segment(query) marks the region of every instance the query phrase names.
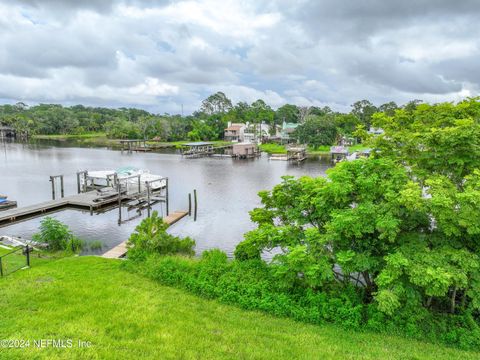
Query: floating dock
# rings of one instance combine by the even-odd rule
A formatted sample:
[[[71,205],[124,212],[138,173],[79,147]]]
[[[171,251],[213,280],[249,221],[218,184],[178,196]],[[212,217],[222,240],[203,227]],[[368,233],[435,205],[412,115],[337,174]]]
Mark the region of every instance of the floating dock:
[[[127,252],[127,241],[125,241],[104,253],[102,257],[111,259],[120,258],[125,256]],[[188,212],[180,211],[176,211],[163,218],[163,220],[166,224],[171,225],[179,221],[184,217],[188,215]]]

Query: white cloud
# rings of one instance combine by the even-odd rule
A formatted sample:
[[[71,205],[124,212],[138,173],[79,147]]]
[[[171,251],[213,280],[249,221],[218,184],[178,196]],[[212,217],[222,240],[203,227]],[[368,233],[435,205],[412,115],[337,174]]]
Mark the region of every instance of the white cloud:
[[[378,104],[392,100],[402,103],[417,98],[433,101],[449,101],[479,94],[480,76],[476,70],[480,48],[480,31],[476,25],[476,18],[480,10],[470,0],[454,5],[448,0],[422,0],[393,3],[377,0],[356,4],[343,0],[304,0],[297,2],[281,0],[264,2],[227,0],[183,1],[124,0],[118,1],[89,0],[83,2],[64,0],[11,0],[0,5],[0,97],[11,101],[77,103],[111,106],[139,106],[158,112],[178,112],[183,103],[186,113],[197,109],[203,98],[216,91],[224,91],[232,100],[252,102],[261,97],[274,108],[288,102],[303,105],[327,106],[343,111],[356,100],[367,98]]]

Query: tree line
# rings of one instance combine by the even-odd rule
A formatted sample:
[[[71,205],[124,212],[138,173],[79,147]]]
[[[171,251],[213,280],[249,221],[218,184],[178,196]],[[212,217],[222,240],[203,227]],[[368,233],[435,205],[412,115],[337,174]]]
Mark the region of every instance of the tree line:
[[[141,109],[129,108],[120,108],[116,109],[78,105],[68,107],[57,104],[41,104],[30,107],[21,102],[14,105],[7,104],[0,106],[0,124],[14,127],[20,133],[32,135],[72,135],[103,132],[108,138],[125,139],[156,139],[161,141],[200,140],[221,140],[228,122],[257,124],[264,123],[271,125],[272,130],[286,122],[300,124],[293,135],[300,142],[314,147],[333,144],[342,136],[351,136],[360,124],[366,129],[370,127],[373,114],[380,112],[390,116],[398,109],[415,108],[421,101],[413,101],[401,107],[394,102],[390,102],[377,107],[367,100],[358,101],[351,105],[351,111],[347,113],[336,112],[328,107],[302,107],[287,103],[275,110],[264,101],[260,99],[250,104],[243,102],[235,104],[222,92],[217,92],[204,100],[200,108],[191,115],[183,116],[176,114],[154,114]]]

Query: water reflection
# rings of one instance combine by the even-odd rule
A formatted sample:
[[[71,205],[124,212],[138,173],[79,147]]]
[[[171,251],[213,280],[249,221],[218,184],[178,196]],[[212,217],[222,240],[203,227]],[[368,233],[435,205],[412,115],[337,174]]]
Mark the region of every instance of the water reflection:
[[[259,204],[258,191],[270,188],[281,181],[281,176],[286,175],[300,176],[304,175],[317,176],[323,175],[329,166],[328,159],[312,158],[299,165],[280,161],[269,161],[265,154],[260,159],[238,160],[215,158],[186,159],[173,152],[128,154],[108,149],[70,147],[38,143],[34,144],[3,143],[0,158],[0,193],[4,193],[23,206],[50,200],[51,190],[48,176],[61,174],[65,175],[65,195],[76,193],[76,172],[80,170],[108,169],[126,166],[148,169],[153,173],[169,177],[170,185],[170,210],[186,210],[188,206],[188,193],[197,188],[199,204],[198,220],[194,223],[193,218],[187,218],[172,226],[170,232],[184,236],[190,236],[197,241],[197,252],[214,247],[221,248],[231,255],[236,244],[242,240],[244,233],[254,227],[250,222],[248,212]],[[100,240],[104,243],[103,251],[127,239],[141,219],[139,218],[118,226],[118,210],[114,209],[105,213],[91,216],[88,212],[83,212],[76,210],[66,210],[52,215],[70,226],[75,234],[88,242]],[[30,220],[0,229],[0,234],[4,234],[29,237],[37,231],[40,218]]]

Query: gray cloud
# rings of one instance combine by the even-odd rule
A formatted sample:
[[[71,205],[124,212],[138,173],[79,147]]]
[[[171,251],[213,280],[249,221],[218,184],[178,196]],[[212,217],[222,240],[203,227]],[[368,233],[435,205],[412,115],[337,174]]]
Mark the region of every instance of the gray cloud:
[[[357,99],[368,98],[377,104],[392,100],[402,103],[414,98],[422,98],[428,101],[448,101],[478,94],[480,83],[477,61],[480,50],[480,30],[476,24],[480,9],[477,1],[422,0],[397,2],[369,0],[355,2],[343,0],[305,0],[297,2],[282,0],[265,2],[224,0],[189,1],[109,0],[8,0],[0,3],[0,97],[11,101],[81,103],[109,106],[138,106],[161,112],[178,112],[183,103],[186,111],[194,111],[208,94],[221,89],[236,101],[252,101],[262,96],[274,106],[289,102],[305,105],[327,105],[342,110]]]

